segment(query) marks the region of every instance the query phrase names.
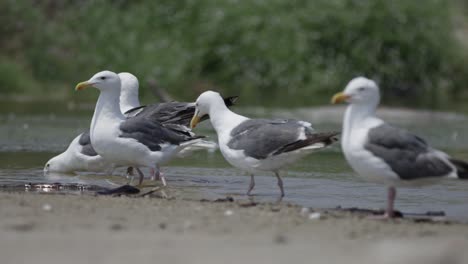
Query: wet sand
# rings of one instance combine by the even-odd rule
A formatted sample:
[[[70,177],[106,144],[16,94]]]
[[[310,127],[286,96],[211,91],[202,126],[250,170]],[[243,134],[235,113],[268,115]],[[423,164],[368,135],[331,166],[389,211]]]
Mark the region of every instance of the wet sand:
[[[252,204],[248,200],[215,202],[183,199],[163,199],[155,197],[118,197],[83,195],[70,195],[23,193],[0,193],[0,249],[1,263],[206,263],[384,263],[468,263],[468,224],[452,222],[418,223],[410,220],[375,221],[361,215],[338,211],[318,214],[293,205],[285,204]]]

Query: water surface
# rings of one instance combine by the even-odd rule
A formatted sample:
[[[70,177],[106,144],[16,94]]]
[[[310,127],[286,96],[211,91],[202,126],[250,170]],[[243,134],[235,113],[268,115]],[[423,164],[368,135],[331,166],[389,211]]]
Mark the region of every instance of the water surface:
[[[40,111],[34,112],[26,110],[5,109],[0,116],[0,184],[2,190],[27,190],[24,186],[30,183],[49,183],[78,184],[84,186],[114,187],[127,182],[121,169],[113,176],[90,174],[66,175],[43,175],[42,169],[47,160],[65,149],[70,141],[88,127],[92,110],[71,111],[65,106],[60,107],[43,104]],[[283,173],[286,195],[284,201],[310,207],[331,208],[338,206],[347,207],[380,208],[384,206],[386,197],[385,187],[363,181],[353,173],[344,160],[338,145],[311,155],[296,164]],[[203,151],[182,159],[176,159],[168,164],[163,169],[169,184],[168,192],[176,196],[195,198],[217,198],[228,195],[244,199],[250,178],[243,172],[233,168],[223,159],[219,152],[211,153]],[[427,139],[432,145],[460,158],[468,160],[468,122],[464,116],[446,114],[428,115],[420,115],[409,112],[388,111],[381,114],[394,123],[405,127]],[[405,212],[445,211],[449,217],[468,220],[468,182],[446,180],[435,185],[418,188],[398,188],[396,207]],[[240,111],[255,116],[295,117],[312,121],[317,130],[340,129],[340,114],[343,109],[301,109],[290,111],[278,109],[244,109]],[[279,195],[275,177],[267,172],[256,175],[255,200],[275,202]],[[216,139],[209,125],[205,124],[196,131]],[[94,191],[86,188],[82,190],[72,189],[63,192],[72,194]]]

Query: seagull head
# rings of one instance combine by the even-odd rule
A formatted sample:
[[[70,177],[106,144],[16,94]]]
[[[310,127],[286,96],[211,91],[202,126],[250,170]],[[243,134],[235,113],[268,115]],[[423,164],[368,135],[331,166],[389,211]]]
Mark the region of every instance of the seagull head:
[[[61,154],[50,159],[45,165],[43,170],[44,174],[54,173],[63,172],[67,172],[71,171],[69,166],[67,166],[67,162],[64,158],[64,153]]]
[[[190,127],[193,128],[199,123],[202,117],[209,114],[211,109],[223,106],[225,107],[225,104],[223,99],[219,93],[217,92],[211,91],[207,91],[203,93],[197,98],[195,105],[196,107],[194,115],[190,123]]]
[[[121,81],[121,89],[120,100],[121,112],[124,113],[131,109],[135,108],[140,106],[139,98],[139,82],[136,76],[127,72],[123,72],[118,74]]]
[[[368,79],[364,77],[358,77],[351,80],[347,85],[343,92],[340,92],[334,95],[331,101],[334,104],[345,102],[352,104],[368,104],[377,105],[380,100],[380,93],[379,88],[376,83],[372,80]]]
[[[136,76],[130,73],[126,72],[122,72],[118,74],[119,79],[120,77],[122,88],[121,86],[122,92],[122,93],[126,92],[135,94],[136,93],[138,95],[139,82]]]
[[[109,71],[102,71],[97,73],[93,76],[87,81],[81,82],[76,86],[75,90],[79,91],[89,87],[94,87],[101,91],[112,90],[119,90],[120,93],[120,87],[121,81],[119,77],[116,73]]]

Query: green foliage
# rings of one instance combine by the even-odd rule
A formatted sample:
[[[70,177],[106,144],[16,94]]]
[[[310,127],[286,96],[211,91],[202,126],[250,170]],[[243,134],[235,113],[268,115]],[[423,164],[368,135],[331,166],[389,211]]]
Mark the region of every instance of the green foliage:
[[[468,66],[463,64],[465,55],[454,38],[449,9],[450,2],[439,0],[416,1],[398,0],[292,0],[259,0],[251,1],[229,0],[207,0],[113,1],[109,0],[67,1],[18,1],[6,0],[1,3],[2,34],[12,36],[1,45],[3,55],[12,57],[45,88],[48,83],[62,83],[71,93],[73,84],[88,78],[98,70],[128,71],[137,75],[143,85],[148,78],[154,79],[179,99],[192,100],[204,89],[215,88],[227,94],[238,94],[246,104],[280,105],[307,105],[327,103],[331,94],[342,89],[352,77],[363,75],[376,79],[386,91],[386,101],[399,102],[410,99],[426,105],[443,101],[467,80]],[[143,88],[141,92],[148,94],[148,90]]]
[[[19,65],[3,57],[0,61],[0,81],[1,93],[5,94],[9,94],[21,92],[22,93],[31,92],[31,90],[39,86],[31,76],[26,74],[25,70]]]

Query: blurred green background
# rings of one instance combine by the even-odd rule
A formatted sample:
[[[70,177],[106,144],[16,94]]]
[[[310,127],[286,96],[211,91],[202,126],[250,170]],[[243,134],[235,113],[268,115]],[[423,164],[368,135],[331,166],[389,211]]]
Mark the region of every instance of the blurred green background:
[[[26,98],[50,100],[74,100],[94,102],[97,93],[74,94],[73,88],[77,82],[85,80],[98,71],[106,69],[118,72],[126,71],[134,73],[140,79],[141,93],[147,103],[156,100],[147,86],[148,81],[154,80],[177,100],[193,100],[205,89],[216,89],[227,95],[241,95],[242,105],[253,105],[290,107],[327,105],[332,94],[342,89],[352,77],[363,75],[377,80],[385,91],[384,103],[388,105],[454,110],[467,112],[468,84],[468,1],[424,0],[258,0],[252,1],[230,0],[113,0],[65,0],[61,1],[1,0],[0,8],[0,95],[6,98]]]

